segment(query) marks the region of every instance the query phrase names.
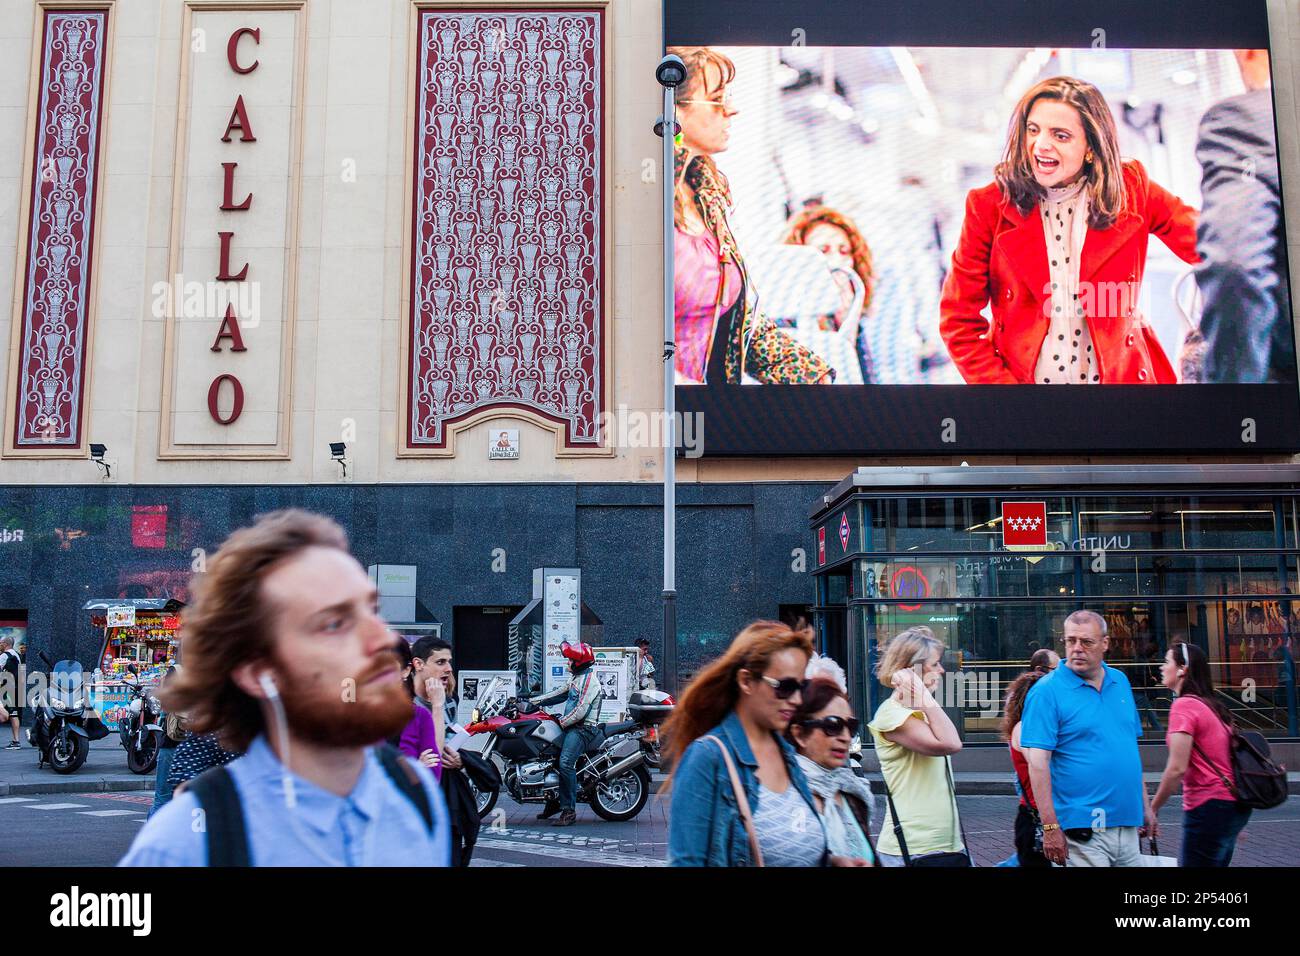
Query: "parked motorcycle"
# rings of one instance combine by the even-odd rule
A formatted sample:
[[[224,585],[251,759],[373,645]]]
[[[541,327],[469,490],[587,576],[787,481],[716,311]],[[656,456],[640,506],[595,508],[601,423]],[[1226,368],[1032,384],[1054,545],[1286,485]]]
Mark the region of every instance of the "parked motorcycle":
[[[476,719],[464,729],[471,734],[487,733],[491,735],[479,755],[498,764],[504,787],[515,802],[544,804],[558,798],[559,782],[558,762],[564,733],[557,718],[525,700],[510,697],[497,707],[475,714]],[[649,800],[651,782],[642,742],[645,726],[637,720],[600,724],[590,746],[577,762],[578,800],[589,804],[597,815],[614,823],[634,819]],[[486,816],[495,806],[499,792],[483,793],[474,788],[480,817]]]
[[[122,745],[126,749],[128,768],[134,773],[143,775],[151,772],[155,769],[163,735],[162,708],[153,688],[140,684],[136,667],[132,664],[128,666],[126,682],[130,699],[125,709],[125,713],[118,723],[118,729]]]
[[[665,721],[675,706],[675,699],[666,692],[653,689],[644,689],[633,692],[629,698],[629,711],[633,719],[644,725],[644,732],[641,738],[647,766],[654,771],[661,769],[661,748],[662,738],[658,725]]]
[[[109,731],[90,706],[81,666],[77,661],[65,660],[53,664],[45,653],[39,655],[50,670],[48,689],[36,695],[33,705],[36,712],[34,726],[27,731],[28,742],[38,749],[38,769],[49,763],[56,773],[69,774],[80,768],[88,758],[89,742],[107,736]]]

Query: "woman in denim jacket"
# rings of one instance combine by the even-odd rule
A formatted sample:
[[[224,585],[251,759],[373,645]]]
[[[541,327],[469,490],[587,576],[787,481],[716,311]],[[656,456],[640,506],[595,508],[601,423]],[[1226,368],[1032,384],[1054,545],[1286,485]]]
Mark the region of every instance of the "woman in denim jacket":
[[[793,630],[779,622],[759,621],[744,629],[722,657],[705,668],[687,689],[664,730],[673,771],[668,860],[671,866],[751,866],[754,862],[725,761],[717,742],[703,738],[715,736],[727,749],[748,799],[764,866],[853,865],[828,853],[824,830],[810,790],[790,745],[781,737],[800,702],[805,670],[814,646],[810,629]]]

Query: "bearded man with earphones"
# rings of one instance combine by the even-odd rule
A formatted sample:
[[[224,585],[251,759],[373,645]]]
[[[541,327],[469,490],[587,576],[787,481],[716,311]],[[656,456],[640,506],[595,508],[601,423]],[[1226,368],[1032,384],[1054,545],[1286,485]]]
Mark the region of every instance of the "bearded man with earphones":
[[[197,733],[217,733],[227,749],[248,749],[239,759],[201,774],[145,824],[119,866],[448,866],[449,826],[441,790],[428,769],[381,744],[411,720],[411,702],[403,686],[394,635],[379,616],[377,589],[349,551],[345,532],[330,519],[293,508],[260,517],[254,525],[234,532],[195,580],[195,599],[182,616],[181,652],[185,667],[162,692],[167,710],[186,713],[188,726]]]

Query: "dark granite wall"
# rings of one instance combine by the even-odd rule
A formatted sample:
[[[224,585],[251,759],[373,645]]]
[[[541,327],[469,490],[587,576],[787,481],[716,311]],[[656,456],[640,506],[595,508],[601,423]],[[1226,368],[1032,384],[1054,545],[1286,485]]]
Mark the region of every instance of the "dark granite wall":
[[[418,565],[418,595],[454,643],[453,606],[527,604],[534,566],[582,567],[585,603],[605,621],[604,644],[624,646],[645,635],[661,657],[662,512],[660,486],[640,484],[432,485],[246,486],[0,486],[0,530],[23,530],[23,541],[0,541],[0,609],[27,612],[29,663],[40,666],[34,652],[44,650],[54,659],[72,656],[91,666],[100,640],[80,606],[89,598],[170,595],[184,598],[197,548],[212,553],[229,532],[265,511],[294,505],[330,515],[346,527],[359,562]],[[720,652],[737,630],[756,617],[776,617],[779,604],[813,604],[813,575],[794,569],[793,548],[809,548],[808,507],[828,486],[817,483],[679,485],[677,574],[681,671],[689,673]],[[167,506],[165,548],[145,547],[133,537],[133,507]],[[505,551],[505,571],[493,571],[493,551]]]

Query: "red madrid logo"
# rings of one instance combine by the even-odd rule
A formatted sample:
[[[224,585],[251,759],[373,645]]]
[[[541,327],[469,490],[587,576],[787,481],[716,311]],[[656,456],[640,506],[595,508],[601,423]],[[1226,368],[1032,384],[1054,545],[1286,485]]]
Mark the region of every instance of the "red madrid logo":
[[[850,528],[846,512],[841,515],[838,534],[843,550],[847,552],[850,534]]]
[[[1045,502],[1002,502],[1002,510],[1003,540],[1004,546],[1047,546],[1047,527]]]

